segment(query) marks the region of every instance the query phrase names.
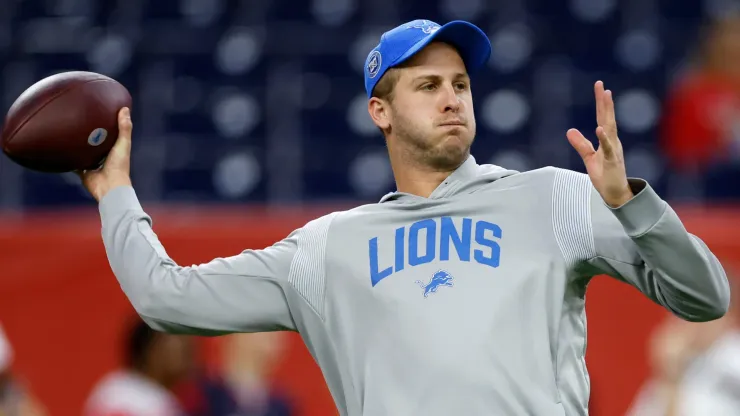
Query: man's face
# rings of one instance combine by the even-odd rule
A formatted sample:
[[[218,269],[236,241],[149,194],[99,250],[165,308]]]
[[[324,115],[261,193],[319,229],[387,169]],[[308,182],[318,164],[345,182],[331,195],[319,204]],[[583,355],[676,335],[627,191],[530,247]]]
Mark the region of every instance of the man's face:
[[[168,334],[157,334],[157,338],[152,346],[149,357],[150,361],[149,365],[158,366],[158,371],[167,385],[173,385],[179,382],[193,370],[195,355],[193,339],[187,336],[174,335]]]
[[[388,104],[387,121],[390,127],[389,146],[398,144],[407,148],[417,160],[434,169],[443,170],[451,170],[459,166],[468,156],[476,131],[470,82],[464,63],[455,48],[443,43],[432,43],[409,60],[408,64],[399,69],[399,77],[394,89],[393,100]]]
[[[740,78],[740,18],[734,17],[725,20],[718,24],[708,46],[709,48],[710,60],[726,74],[736,78]]]

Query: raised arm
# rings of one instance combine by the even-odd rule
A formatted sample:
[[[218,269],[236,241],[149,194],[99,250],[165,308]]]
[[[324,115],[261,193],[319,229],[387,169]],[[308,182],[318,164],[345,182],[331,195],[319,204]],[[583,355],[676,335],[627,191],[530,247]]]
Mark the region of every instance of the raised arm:
[[[152,220],[143,210],[132,187],[121,186],[110,191],[100,202],[103,238],[110,265],[124,292],[135,309],[147,323],[158,330],[204,334],[295,329],[286,295],[289,283],[290,269],[298,248],[299,230],[272,246],[261,250],[247,250],[237,255],[213,260],[205,264],[183,267],[174,262],[167,254],[152,228]]]
[[[555,176],[554,228],[564,253],[585,277],[601,274],[609,275],[628,283],[677,316],[687,321],[709,321],[723,316],[729,307],[730,293],[729,283],[722,265],[702,240],[688,232],[673,209],[643,180],[630,179],[635,196],[625,204],[615,208],[608,206],[592,185],[587,175],[560,169]]]
[[[151,218],[145,213],[131,185],[130,161],[132,124],[128,108],[123,108],[118,115],[119,135],[101,170],[78,172],[85,187],[99,203],[103,238],[110,265],[124,292],[140,316],[155,329],[177,333],[213,334],[278,330],[296,330],[296,313],[316,313],[321,310],[323,298],[323,256],[331,215],[314,220],[272,246],[261,250],[247,250],[237,255],[215,259],[205,264],[184,267],[177,264],[169,257],[153,230]],[[301,305],[301,312],[291,305]]]
[[[567,132],[568,140],[583,159],[587,175],[562,170],[556,174],[555,185],[556,210],[563,210],[553,216],[557,224],[564,225],[569,229],[559,228],[561,236],[570,235],[575,240],[561,239],[563,248],[568,242],[577,241],[571,253],[591,266],[594,272],[600,272],[628,282],[652,299],[683,319],[693,321],[708,321],[724,316],[729,306],[730,291],[728,281],[721,264],[705,244],[697,237],[688,233],[672,208],[656,194],[646,181],[627,178],[622,145],[618,137],[612,93],[599,80],[594,87],[596,103],[598,150],[575,128]]]

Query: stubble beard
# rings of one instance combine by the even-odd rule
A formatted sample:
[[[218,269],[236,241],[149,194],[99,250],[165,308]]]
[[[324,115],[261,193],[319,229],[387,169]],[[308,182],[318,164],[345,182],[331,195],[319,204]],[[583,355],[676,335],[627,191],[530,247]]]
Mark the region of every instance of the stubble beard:
[[[469,140],[463,136],[455,138],[446,134],[441,140],[429,140],[428,134],[422,129],[418,128],[404,118],[400,119],[394,127],[397,140],[403,148],[404,157],[407,161],[434,171],[442,172],[455,170],[469,157],[472,140],[466,143],[461,142]],[[463,130],[459,134],[463,135],[467,132]]]

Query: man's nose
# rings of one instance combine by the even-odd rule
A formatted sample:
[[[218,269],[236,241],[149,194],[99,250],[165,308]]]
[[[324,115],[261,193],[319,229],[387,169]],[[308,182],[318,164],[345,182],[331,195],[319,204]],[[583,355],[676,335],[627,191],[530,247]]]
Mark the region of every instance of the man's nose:
[[[451,84],[445,84],[442,89],[441,106],[443,108],[443,112],[457,112],[460,107],[460,100],[454,88]]]

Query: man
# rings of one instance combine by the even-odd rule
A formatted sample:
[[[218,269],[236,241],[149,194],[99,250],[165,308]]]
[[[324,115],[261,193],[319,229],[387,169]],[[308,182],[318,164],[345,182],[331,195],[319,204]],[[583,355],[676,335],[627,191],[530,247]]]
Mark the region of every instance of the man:
[[[740,414],[740,305],[734,297],[726,315],[720,319],[700,324],[683,321],[669,315],[656,329],[649,342],[652,373],[638,392],[628,412],[627,416],[707,416]],[[734,268],[730,267],[729,272],[731,287],[735,291],[738,287],[737,274],[732,272]]]
[[[137,318],[127,335],[126,346],[126,362],[124,368],[110,373],[97,383],[86,402],[84,412],[85,416],[180,416],[185,414],[173,390],[180,383],[188,376],[194,362],[192,340],[186,337],[160,333],[153,330],[144,322]]]
[[[48,414],[47,410],[43,404],[33,395],[27,385],[21,381],[17,375],[13,372],[12,367],[14,359],[14,350],[1,325],[0,328],[0,416],[44,416]]]
[[[582,157],[589,175],[549,167],[522,173],[477,163],[469,153],[476,127],[468,74],[488,61],[491,46],[485,34],[472,24],[458,21],[443,26],[427,21],[412,21],[387,32],[369,55],[364,69],[369,115],[384,132],[398,189],[379,202],[315,219],[274,245],[186,268],[170,259],[151,228],[151,220],[138,201],[129,179],[131,119],[126,108],[120,114],[121,136],[101,171],[82,173],[84,184],[99,202],[103,238],[113,271],[133,306],[152,327],[167,332],[207,334],[285,330],[298,331],[321,368],[341,415],[586,415],[590,385],[584,359],[586,337],[584,307],[586,285],[592,276],[606,273],[628,283],[684,320],[709,321],[724,315],[729,299],[728,281],[719,262],[699,239],[687,233],[673,210],[643,180],[627,178],[616,127],[612,97],[599,81],[596,85],[598,151],[578,130],[567,131],[567,138]]]
[[[662,112],[661,128],[657,143],[667,163],[669,183],[668,190],[674,198],[689,198],[709,200],[740,199],[740,184],[736,179],[740,172],[740,14],[728,13],[709,23],[705,35],[699,39],[699,50],[689,69],[673,82],[668,92]]]
[[[223,338],[220,344],[220,363],[215,371],[204,371],[180,389],[178,395],[185,405],[186,413],[190,416],[290,416],[296,413],[290,398],[270,383],[271,373],[281,359],[286,346],[286,332],[264,332],[235,334]]]
[[[681,173],[707,175],[715,166],[731,164],[740,157],[740,140],[737,127],[740,116],[740,14],[727,14],[709,24],[705,37],[699,39],[700,50],[690,69],[671,86],[665,105],[661,133],[659,143],[671,169]]]

